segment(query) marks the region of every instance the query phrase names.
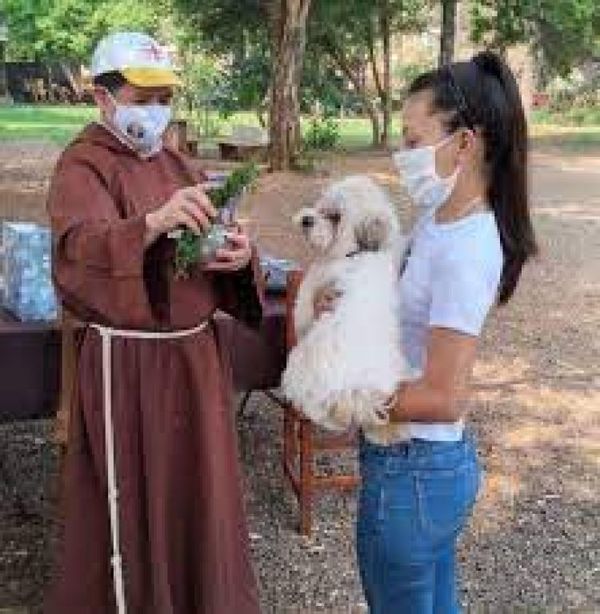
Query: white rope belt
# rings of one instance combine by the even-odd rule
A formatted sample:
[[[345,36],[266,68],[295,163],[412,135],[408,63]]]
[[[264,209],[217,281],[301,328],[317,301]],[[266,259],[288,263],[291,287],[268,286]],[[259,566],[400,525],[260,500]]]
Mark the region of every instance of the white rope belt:
[[[120,549],[119,530],[118,497],[114,440],[114,429],[112,415],[112,367],[111,344],[113,338],[127,338],[149,340],[162,340],[177,339],[192,336],[202,331],[207,327],[209,319],[194,328],[165,332],[126,330],[116,329],[93,323],[89,326],[98,331],[102,340],[102,365],[103,387],[104,422],[108,496],[112,547],[112,554],[111,563],[113,570],[113,581],[118,614],[126,614],[126,604],[124,587],[122,557]]]

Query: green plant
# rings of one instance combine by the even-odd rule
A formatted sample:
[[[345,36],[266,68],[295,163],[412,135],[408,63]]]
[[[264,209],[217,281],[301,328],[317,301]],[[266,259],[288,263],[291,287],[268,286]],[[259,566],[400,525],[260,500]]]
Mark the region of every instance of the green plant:
[[[189,273],[191,268],[200,261],[212,258],[215,252],[226,240],[226,229],[222,223],[215,222],[210,229],[198,236],[186,228],[177,239],[175,261],[175,273],[177,277],[186,277]],[[230,205],[232,200],[240,197],[245,190],[250,189],[258,177],[259,170],[255,163],[249,163],[233,171],[227,178],[223,185],[209,192],[211,201],[217,210],[222,212],[226,206]]]
[[[338,145],[340,138],[340,129],[339,122],[332,118],[315,118],[310,119],[309,126],[303,138],[304,148],[310,150],[329,150],[333,149]]]

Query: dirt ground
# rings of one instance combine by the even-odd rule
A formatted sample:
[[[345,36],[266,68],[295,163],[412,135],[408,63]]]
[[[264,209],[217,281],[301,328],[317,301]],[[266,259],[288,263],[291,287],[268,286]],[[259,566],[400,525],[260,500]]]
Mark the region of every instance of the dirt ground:
[[[535,225],[541,247],[540,257],[528,266],[514,301],[492,314],[484,335],[474,378],[475,396],[471,413],[487,475],[474,517],[462,541],[460,554],[463,571],[464,602],[473,612],[562,611],[600,612],[600,333],[600,151],[579,155],[537,149],[532,155],[532,192]],[[310,540],[301,539],[294,531],[295,507],[280,471],[280,411],[258,393],[239,427],[242,454],[247,472],[247,495],[256,567],[260,580],[265,612],[344,612],[365,611],[352,551],[354,496],[325,495],[318,504],[315,536]],[[336,176],[365,171],[393,191],[404,224],[409,227],[412,219],[388,155],[365,153],[325,159],[314,174],[267,174],[245,203],[242,214],[263,251],[304,261],[307,253],[289,220],[294,211],[312,201],[323,185]],[[14,520],[14,510],[0,487],[0,608],[36,605],[48,567],[48,522]],[[40,144],[0,146],[0,218],[44,220],[43,201],[49,174],[58,154],[56,147]],[[55,466],[47,438],[49,425],[41,423],[0,429],[0,447],[9,452],[34,507],[45,498]]]

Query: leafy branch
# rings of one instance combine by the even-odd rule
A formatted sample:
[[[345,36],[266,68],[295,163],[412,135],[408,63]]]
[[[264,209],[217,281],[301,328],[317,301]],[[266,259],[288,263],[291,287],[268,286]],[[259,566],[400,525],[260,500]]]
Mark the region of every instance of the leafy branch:
[[[177,277],[185,277],[189,275],[191,269],[202,259],[212,257],[216,249],[222,246],[226,239],[223,215],[227,208],[233,209],[244,192],[252,187],[260,173],[256,164],[250,163],[235,170],[228,176],[223,185],[210,191],[209,195],[212,203],[219,213],[219,221],[215,223],[207,230],[198,235],[187,229],[183,230],[176,242],[175,267],[175,273]]]

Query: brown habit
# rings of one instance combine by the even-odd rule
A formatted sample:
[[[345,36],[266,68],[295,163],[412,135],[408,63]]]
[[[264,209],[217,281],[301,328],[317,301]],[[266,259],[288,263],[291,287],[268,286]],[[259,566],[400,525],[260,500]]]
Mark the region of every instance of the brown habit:
[[[121,538],[127,608],[131,614],[255,614],[260,610],[249,554],[233,418],[229,403],[230,380],[213,324],[203,331],[185,339],[167,340],[113,339],[113,408]],[[63,154],[53,179],[48,204],[55,241],[54,274],[57,290],[65,308],[83,321],[136,330],[170,330],[194,327],[220,308],[254,325],[260,318],[261,309],[252,267],[237,273],[208,274],[196,271],[190,280],[174,280],[169,267],[173,254],[173,242],[165,237],[144,251],[145,213],[163,204],[178,189],[201,180],[178,153],[165,149],[149,160],[139,158],[101,125],[91,124]],[[64,486],[64,533],[58,555],[56,577],[47,595],[46,610],[49,614],[107,614],[115,611],[111,568],[103,425],[101,342],[97,331],[87,328],[79,351],[77,384],[71,414]]]

